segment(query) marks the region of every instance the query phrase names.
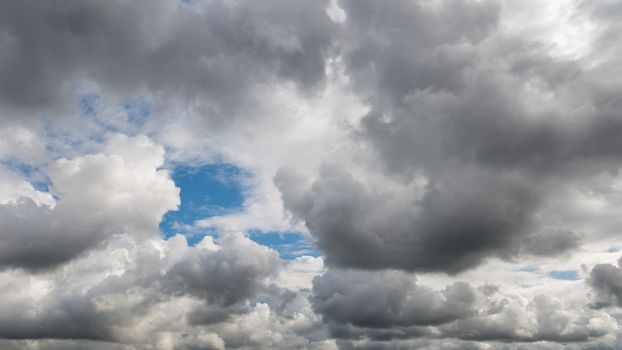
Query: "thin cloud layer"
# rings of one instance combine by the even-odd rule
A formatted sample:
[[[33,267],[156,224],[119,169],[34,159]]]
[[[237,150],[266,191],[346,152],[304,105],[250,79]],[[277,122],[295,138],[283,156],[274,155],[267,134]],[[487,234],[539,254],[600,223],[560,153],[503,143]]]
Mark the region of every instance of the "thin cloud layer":
[[[69,2],[5,1],[0,7],[0,349],[192,350],[197,349],[410,349],[577,350],[621,348],[622,271],[620,264],[622,118],[619,33],[622,4],[617,1],[398,0],[264,1],[186,0]],[[245,176],[223,176],[222,182],[239,182],[238,207],[194,218],[213,205],[212,188],[200,189],[206,196],[183,197],[192,187],[173,180],[176,169],[231,164]],[[177,209],[186,222],[159,227],[167,213]],[[286,246],[290,255],[279,255],[280,246]]]

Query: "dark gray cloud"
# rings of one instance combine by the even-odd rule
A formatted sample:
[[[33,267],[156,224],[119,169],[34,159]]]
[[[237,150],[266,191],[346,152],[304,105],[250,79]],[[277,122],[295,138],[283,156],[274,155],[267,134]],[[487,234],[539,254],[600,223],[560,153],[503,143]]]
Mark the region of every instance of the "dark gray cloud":
[[[504,34],[498,27],[501,3],[494,1],[444,1],[434,5],[419,2],[399,1],[383,7],[368,1],[343,1],[347,15],[342,46],[347,71],[354,82],[353,86],[371,105],[372,111],[364,116],[360,130],[360,137],[371,142],[382,156],[382,160],[390,171],[433,171],[451,161],[484,166],[518,169],[529,172],[546,172],[564,170],[577,159],[617,157],[621,145],[615,135],[621,125],[617,113],[621,107],[609,99],[618,91],[614,84],[605,90],[598,86],[598,70],[586,67],[586,62],[553,56],[544,44]],[[552,96],[549,100],[539,101],[526,90],[534,88],[536,93],[547,93]],[[575,93],[580,100],[568,101],[567,93]],[[536,108],[531,104],[539,102],[549,104],[546,108]],[[594,107],[587,115],[578,108],[586,106]],[[567,112],[577,118],[568,118]]]
[[[355,81],[354,88],[359,89],[375,104],[398,103],[399,99],[417,89],[422,90],[429,87],[452,90],[461,83],[461,69],[467,69],[476,59],[475,52],[470,48],[475,44],[487,38],[494,30],[498,21],[500,5],[494,1],[445,1],[432,4],[419,1],[397,1],[385,6],[371,1],[341,1],[347,17],[344,26],[344,32],[340,46],[349,73]]]
[[[609,264],[598,264],[593,268],[587,281],[594,291],[594,296],[593,307],[600,308],[608,306],[618,306],[622,307],[622,258],[619,259],[618,266],[616,266]]]
[[[220,241],[221,250],[215,251],[198,250],[195,254],[187,255],[169,270],[161,282],[166,290],[175,291],[205,299],[214,304],[218,304],[227,307],[248,299],[258,293],[263,285],[262,280],[267,277],[275,274],[280,268],[281,263],[276,253],[266,248],[229,234]]]
[[[445,1],[434,7],[416,2],[394,2],[390,8],[370,5],[366,2],[344,1],[344,7],[350,15],[345,23],[347,34],[343,47],[347,70],[355,81],[354,88],[362,86],[362,96],[369,100],[373,111],[364,116],[360,130],[360,137],[371,142],[390,171],[423,173],[434,175],[450,162],[486,167],[517,170],[536,174],[556,172],[565,176],[569,170],[581,175],[593,162],[600,166],[596,171],[608,170],[616,166],[606,161],[619,160],[620,141],[615,135],[622,125],[619,117],[620,105],[613,98],[619,91],[619,84],[601,85],[600,66],[592,67],[582,60],[559,57],[543,44],[524,38],[507,36],[497,26],[500,4],[493,1]],[[455,18],[456,27],[445,26],[446,18]],[[538,94],[547,94],[551,97],[541,101],[528,90]],[[448,28],[451,35],[440,35],[439,27]],[[368,36],[385,40],[365,40]],[[578,170],[577,163],[587,168]]]
[[[111,324],[106,324],[105,319],[98,313],[92,300],[78,293],[59,291],[54,295],[50,296],[50,300],[37,310],[30,310],[26,308],[22,310],[4,310],[0,322],[2,326],[0,332],[0,338],[13,339],[44,339],[48,338],[69,339],[110,340],[112,336],[111,331]],[[22,313],[27,310],[41,315],[33,320]]]
[[[67,261],[75,257],[88,248],[92,247],[112,233],[101,227],[61,227],[57,230],[51,229],[50,226],[56,213],[46,206],[37,206],[32,200],[24,198],[17,203],[0,206],[0,220],[3,234],[0,239],[0,265],[5,266],[13,266],[31,269],[46,269]],[[45,239],[50,236],[51,240]]]
[[[622,130],[621,107],[614,97],[619,91],[617,84],[600,84],[602,65],[589,64],[589,58],[574,59],[557,54],[545,43],[506,33],[499,22],[504,3],[495,1],[443,1],[433,4],[414,1],[396,1],[386,6],[370,1],[342,1],[346,16],[339,39],[340,53],[352,88],[371,108],[353,128],[352,136],[369,162],[356,171],[320,171],[319,177],[308,186],[283,170],[275,178],[287,209],[305,223],[332,265],[372,269],[395,268],[410,270],[455,272],[474,267],[489,257],[512,259],[522,254],[555,255],[576,247],[581,237],[570,227],[547,227],[547,218],[540,215],[544,205],[568,188],[579,187],[594,176],[616,170],[619,166],[622,144],[618,136]],[[403,188],[382,190],[382,183],[369,184],[366,174],[385,178],[388,184],[400,183]],[[414,190],[421,178],[427,183]]]
[[[380,271],[376,272],[355,270],[331,269],[326,273],[314,279],[313,292],[313,307],[327,323],[332,335],[351,345],[362,339],[369,339],[380,348],[400,348],[413,339],[431,343],[430,348],[443,347],[436,340],[452,339],[466,347],[477,346],[477,342],[534,343],[538,342],[565,343],[579,343],[589,349],[589,343],[602,341],[611,329],[616,327],[616,321],[605,313],[592,310],[584,305],[564,301],[554,296],[539,294],[528,300],[507,294],[495,286],[472,287],[469,283],[455,282],[441,290],[435,290],[416,284],[413,276],[397,271]]]
[[[326,166],[307,192],[296,193],[296,179],[285,171],[279,172],[275,180],[284,196],[284,203],[299,217],[304,219],[307,226],[317,239],[317,245],[327,253],[327,264],[373,269],[389,267],[411,270],[437,270],[455,272],[477,265],[490,255],[510,259],[522,250],[540,253],[544,250],[553,254],[575,246],[577,238],[573,235],[557,234],[543,237],[531,235],[532,224],[530,218],[540,198],[537,186],[513,174],[463,170],[458,177],[439,178],[420,189],[404,188],[397,190],[373,190],[358,181],[349,173],[337,166]],[[547,244],[535,246],[534,241]]]
[[[282,80],[292,82],[303,91],[309,92],[322,84],[324,78],[325,58],[331,45],[335,26],[325,13],[325,1],[271,1],[265,2],[243,2],[207,1],[184,6],[178,1],[135,2],[113,1],[98,1],[86,3],[75,1],[53,1],[45,4],[29,1],[2,4],[0,12],[0,45],[2,53],[0,68],[0,102],[4,108],[3,118],[10,118],[10,111],[32,111],[34,116],[52,116],[67,107],[72,91],[80,81],[91,81],[110,93],[128,97],[144,94],[157,96],[159,104],[177,100],[190,106],[196,105],[216,126],[233,118],[242,109],[252,105],[256,86]]]
[[[413,277],[394,271],[380,273],[352,270],[331,270],[314,280],[313,289],[313,303],[315,311],[323,315],[325,321],[340,324],[350,324],[356,327],[369,328],[384,328],[437,325],[446,323],[469,316],[475,312],[476,291],[466,283],[456,283],[439,292],[417,286]]]

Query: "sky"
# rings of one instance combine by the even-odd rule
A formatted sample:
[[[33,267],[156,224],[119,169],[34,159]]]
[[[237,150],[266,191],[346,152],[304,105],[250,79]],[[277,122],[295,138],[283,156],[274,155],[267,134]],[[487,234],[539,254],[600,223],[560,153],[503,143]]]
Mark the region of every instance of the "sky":
[[[213,350],[232,349],[616,350],[622,348],[622,67],[622,3],[618,0],[258,0],[140,0],[0,1],[0,348],[10,350]]]

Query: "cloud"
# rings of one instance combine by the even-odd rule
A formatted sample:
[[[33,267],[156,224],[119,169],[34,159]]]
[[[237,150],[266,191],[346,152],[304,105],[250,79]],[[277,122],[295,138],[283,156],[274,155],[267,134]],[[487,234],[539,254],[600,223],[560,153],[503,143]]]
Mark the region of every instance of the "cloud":
[[[515,34],[509,24],[504,2],[486,1],[444,1],[432,4],[402,0],[383,7],[368,1],[343,1],[346,17],[340,37],[340,55],[352,90],[370,107],[352,127],[349,137],[359,146],[351,153],[352,164],[332,166],[331,158],[315,175],[292,175],[288,167],[276,174],[275,183],[281,192],[286,209],[305,224],[327,257],[327,263],[337,266],[373,269],[395,268],[413,271],[442,271],[454,273],[475,267],[490,258],[514,259],[524,255],[556,255],[576,248],[582,236],[573,227],[557,220],[548,206],[574,189],[586,186],[597,177],[617,171],[620,155],[618,105],[611,100],[616,84],[598,89],[602,65],[587,56],[578,58],[559,56],[553,45]]]
[[[587,282],[592,288],[595,294],[594,297],[593,307],[600,308],[608,306],[622,306],[622,257],[618,262],[618,267],[611,264],[598,264],[591,270],[589,278]]]
[[[29,269],[45,269],[64,263],[86,251],[99,245],[114,235],[128,233],[139,239],[159,235],[158,225],[165,212],[176,208],[179,203],[179,192],[165,170],[158,169],[163,163],[164,150],[144,136],[131,138],[121,135],[115,135],[110,138],[103,152],[70,159],[58,159],[48,169],[52,192],[59,200],[53,201],[50,194],[32,190],[17,192],[13,190],[4,194],[14,196],[0,207],[0,224],[3,234],[0,238],[1,245],[0,264],[6,267],[21,267]],[[21,184],[22,188],[27,189],[28,185]]]
[[[258,281],[276,273],[279,269],[281,263],[277,253],[264,246],[260,246],[237,234],[231,234],[223,237],[220,242],[220,249],[213,251],[209,249],[199,249],[195,255],[189,255],[175,265],[166,275],[162,283],[169,289],[176,290],[180,287],[183,292],[226,306],[232,305],[257,294],[259,286]],[[208,240],[210,236],[203,239]]]
[[[418,287],[413,277],[395,271],[379,273],[372,273],[363,271],[331,270],[314,280],[313,288],[314,307],[316,311],[323,315],[325,320],[343,324],[350,324],[356,327],[367,328],[390,328],[404,326],[437,325],[447,323],[457,319],[466,317],[475,311],[474,306],[476,299],[475,290],[467,284],[461,283],[456,283],[448,287],[440,293]]]
[[[73,346],[88,344],[86,340],[102,342],[96,345],[106,349],[123,348],[124,344],[131,349],[169,349],[269,347],[288,349],[288,340],[301,349],[321,345],[325,338],[318,339],[318,344],[295,334],[305,332],[315,321],[305,298],[295,295],[280,312],[289,316],[285,317],[264,303],[250,303],[260,296],[272,294],[275,287],[272,280],[283,264],[275,251],[257,244],[240,234],[227,234],[216,243],[208,236],[195,247],[189,247],[182,236],[176,236],[167,241],[155,238],[138,242],[129,236],[111,242],[102,249],[92,251],[68,263],[63,269],[47,274],[29,275],[13,270],[1,272],[0,277],[10,285],[1,291],[0,338],[16,340],[8,345],[18,348],[22,339],[30,339],[33,346],[45,348],[63,344],[64,339],[81,340],[66,345]],[[278,304],[281,297],[277,292],[274,302]]]
[[[324,10],[326,4],[322,1],[309,3],[302,1],[272,1],[264,3],[239,3],[216,0],[185,6],[176,1],[166,1],[131,3],[120,1],[84,4],[74,1],[42,5],[30,1],[2,5],[0,45],[4,53],[0,73],[3,82],[0,99],[4,110],[28,114],[36,118],[52,110],[66,110],[76,81],[92,81],[109,93],[124,96],[135,96],[145,93],[158,97],[158,104],[174,101],[197,107],[213,126],[226,125],[240,111],[253,105],[252,101],[261,98],[254,93],[256,85],[268,84],[281,79],[292,82],[302,90],[309,91],[322,84],[326,57],[331,46],[335,26]]]
[[[52,195],[49,193],[38,191],[34,188],[30,182],[24,180],[20,176],[6,168],[2,167],[0,170],[0,178],[2,178],[2,183],[0,183],[0,205],[17,204],[20,200],[20,198],[28,198],[37,206],[45,205],[52,208],[56,203]]]
[[[475,266],[491,255],[508,258],[517,254],[522,247],[538,252],[535,247],[523,243],[523,240],[540,239],[531,235],[530,217],[541,197],[534,186],[516,175],[480,171],[462,172],[460,176],[420,185],[390,185],[383,189],[362,183],[345,170],[337,166],[325,166],[308,191],[297,193],[297,181],[294,174],[282,171],[277,174],[275,181],[283,194],[284,204],[298,217],[304,220],[311,233],[318,239],[318,246],[326,252],[328,264],[375,269],[390,267],[411,270],[443,271],[456,272]],[[558,242],[548,244],[548,252],[555,253],[573,247],[576,239],[573,235],[560,235],[547,238]],[[537,249],[546,249],[541,244]]]
[[[569,252],[579,246],[582,236],[576,232],[552,228],[546,228],[528,237],[524,245],[524,249],[525,251],[534,255],[545,256],[553,256],[562,252]]]
[[[475,348],[478,341],[490,342],[529,343],[542,342],[583,343],[598,342],[618,327],[616,321],[606,313],[591,310],[585,305],[555,296],[539,294],[529,299],[509,293],[491,284],[476,288],[465,282],[455,282],[439,290],[417,284],[413,276],[399,271],[366,271],[331,269],[326,273],[314,279],[313,307],[328,325],[333,336],[355,345],[357,340],[368,340],[381,347],[399,348],[400,341],[411,339],[432,342],[445,339],[455,339]]]
[[[383,4],[372,0],[290,1],[178,0],[24,2],[0,3],[0,349],[192,350],[197,349],[395,349],[584,350],[621,348],[620,319],[622,267],[616,264],[622,202],[619,52],[620,13],[616,1],[398,0]],[[159,225],[168,211],[186,207],[170,174],[177,167],[194,167],[226,163],[244,170],[243,187],[240,210],[187,223],[187,231],[214,234],[189,243],[184,236],[161,237]],[[322,256],[281,260],[277,252],[252,240],[265,233],[302,235]],[[210,206],[210,188],[198,190],[192,204]],[[557,278],[560,272],[573,272],[573,279]]]

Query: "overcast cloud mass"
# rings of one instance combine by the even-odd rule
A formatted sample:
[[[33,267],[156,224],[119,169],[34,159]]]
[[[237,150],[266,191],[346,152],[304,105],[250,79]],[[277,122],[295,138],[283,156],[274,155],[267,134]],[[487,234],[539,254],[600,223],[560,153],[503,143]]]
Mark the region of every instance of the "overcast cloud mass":
[[[142,0],[50,1],[16,0],[0,2],[0,348],[10,350],[160,350],[241,349],[622,350],[622,113],[622,2],[618,0],[317,0]]]

